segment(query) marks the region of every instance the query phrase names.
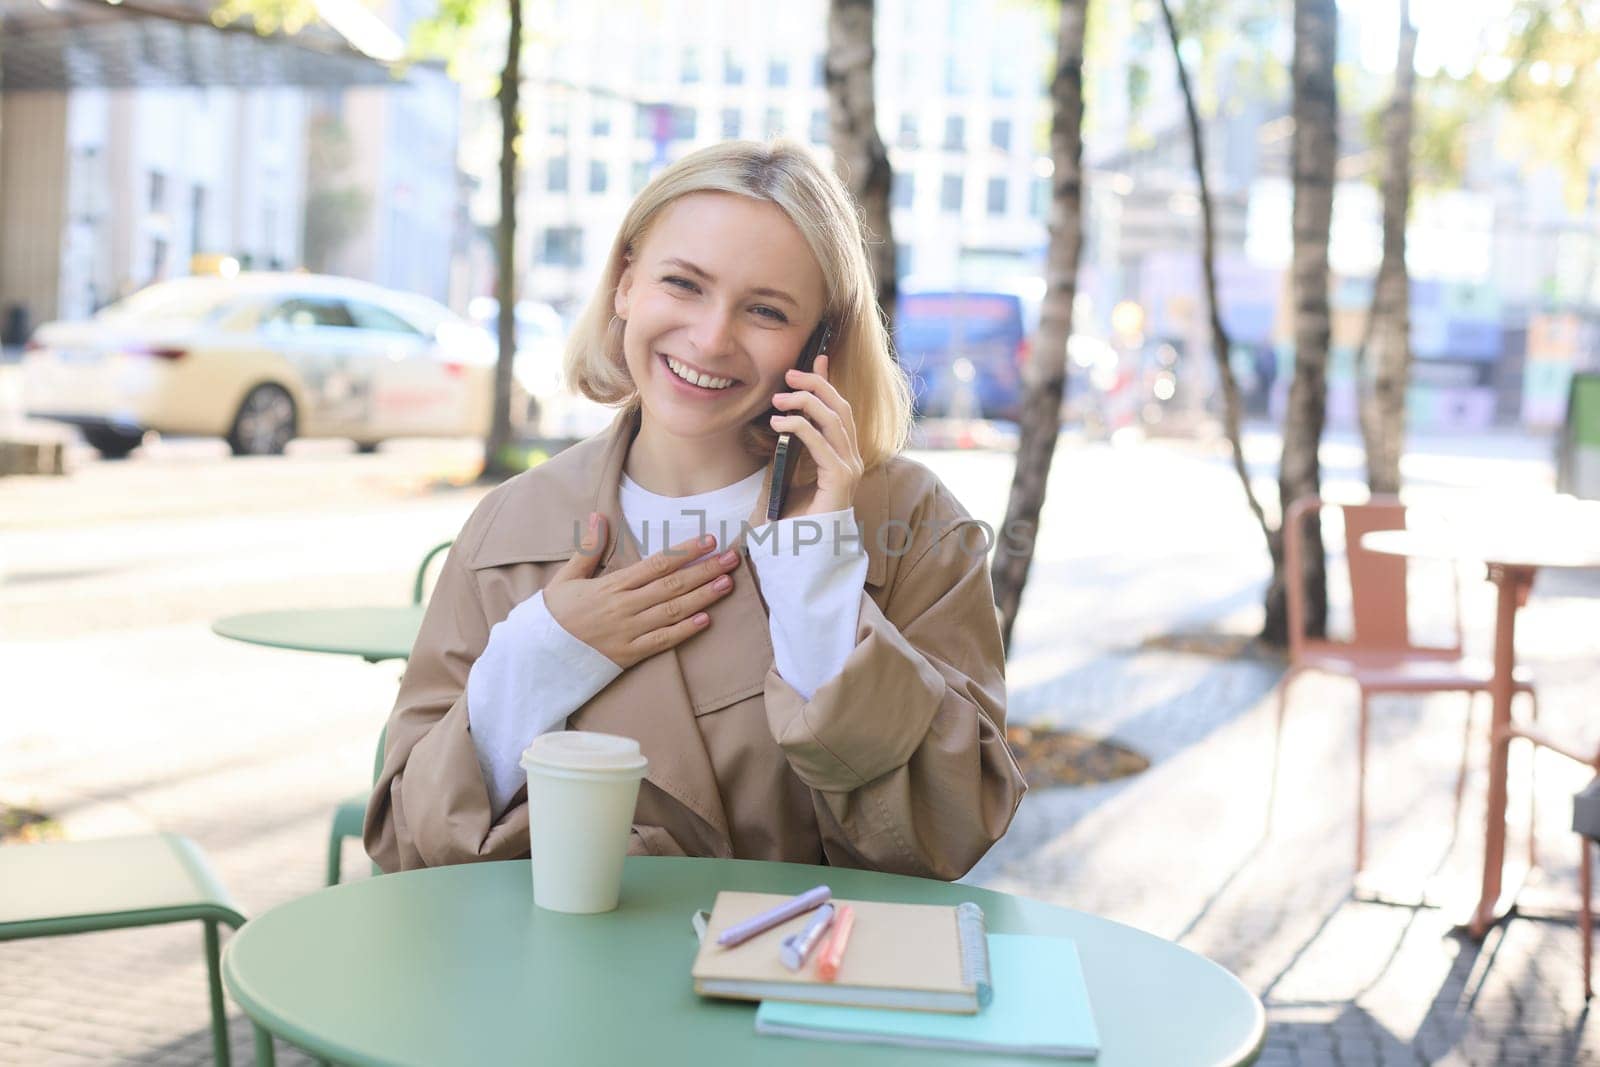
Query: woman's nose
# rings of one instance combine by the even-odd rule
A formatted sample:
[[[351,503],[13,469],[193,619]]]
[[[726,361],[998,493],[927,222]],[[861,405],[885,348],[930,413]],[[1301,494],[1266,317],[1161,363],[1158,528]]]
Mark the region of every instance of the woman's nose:
[[[691,330],[691,337],[699,352],[707,356],[719,356],[725,354],[732,344],[733,324],[733,313],[731,309],[711,304],[700,309]]]

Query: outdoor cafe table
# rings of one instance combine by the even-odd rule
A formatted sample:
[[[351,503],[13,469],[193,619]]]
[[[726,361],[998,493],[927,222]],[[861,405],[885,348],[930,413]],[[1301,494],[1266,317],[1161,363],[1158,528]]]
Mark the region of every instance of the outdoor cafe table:
[[[625,865],[620,910],[590,917],[558,914],[534,908],[528,861],[470,864],[387,875],[315,892],[272,909],[246,924],[228,944],[222,968],[229,993],[257,1025],[319,1057],[355,1065],[534,1063],[687,1065],[762,1064],[1039,1064],[1038,1058],[953,1053],[757,1036],[754,1003],[703,999],[693,992],[690,970],[697,946],[690,919],[723,889],[793,894],[824,883],[840,898],[952,905],[969,899],[981,904],[991,931],[1071,937],[1077,945],[1102,1046],[1096,1067],[1174,1067],[1252,1063],[1264,1039],[1264,1011],[1259,1001],[1232,974],[1195,953],[1129,926],[1003,893],[947,883],[850,869],[734,860],[630,856]]]
[[[1507,788],[1517,609],[1525,604],[1538,568],[1600,568],[1600,507],[1576,503],[1553,509],[1516,509],[1514,514],[1502,513],[1493,526],[1484,525],[1374,531],[1361,537],[1362,548],[1389,555],[1486,564],[1486,578],[1498,588],[1491,684],[1492,707],[1482,882],[1478,902],[1463,925],[1472,936],[1480,939],[1513,907],[1521,876],[1511,879],[1511,891],[1503,894],[1505,857]]]
[[[258,612],[229,616],[213,622],[212,631],[223,637],[254,644],[296,650],[358,656],[370,662],[408,658],[421,624],[424,606],[414,604],[310,609]]]

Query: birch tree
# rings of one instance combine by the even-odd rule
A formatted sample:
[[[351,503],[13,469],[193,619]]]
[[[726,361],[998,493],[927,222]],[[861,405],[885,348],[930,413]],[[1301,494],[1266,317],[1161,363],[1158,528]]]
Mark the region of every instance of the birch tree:
[[[1024,395],[1016,465],[1000,541],[992,565],[991,575],[1005,645],[1007,649],[1029,572],[1053,455],[1060,430],[1060,413],[1065,389],[1067,342],[1070,335],[1082,241],[1082,171],[1083,63],[1088,0],[1061,0],[1056,53],[1050,91],[1052,112],[1050,140],[1052,169],[1045,294],[1036,344],[1024,371]]]
[[[1320,493],[1319,447],[1326,418],[1326,377],[1330,331],[1329,295],[1329,243],[1338,141],[1338,108],[1334,74],[1337,39],[1336,0],[1295,0],[1293,57],[1291,68],[1293,135],[1292,145],[1293,225],[1292,278],[1295,355],[1283,427],[1278,494],[1284,510],[1300,497]],[[1286,582],[1301,582],[1305,595],[1307,631],[1318,636],[1325,631],[1327,608],[1325,552],[1318,521],[1308,516],[1301,574],[1286,574],[1282,526],[1270,545],[1275,570],[1266,595],[1263,639],[1274,645],[1288,644]]]
[[[1360,423],[1365,446],[1368,487],[1372,493],[1398,493],[1400,486],[1400,458],[1404,447],[1406,403],[1411,361],[1409,305],[1410,289],[1406,258],[1406,228],[1412,183],[1411,168],[1415,76],[1414,67],[1417,33],[1409,18],[1409,0],[1399,0],[1400,32],[1393,93],[1383,119],[1383,156],[1381,184],[1383,248],[1365,335],[1358,353],[1358,379],[1360,383]]]
[[[831,143],[835,170],[859,204],[871,239],[868,252],[876,287],[877,302],[892,337],[897,295],[895,247],[890,208],[892,172],[888,154],[877,127],[875,83],[875,0],[830,0],[824,74],[829,98]]]

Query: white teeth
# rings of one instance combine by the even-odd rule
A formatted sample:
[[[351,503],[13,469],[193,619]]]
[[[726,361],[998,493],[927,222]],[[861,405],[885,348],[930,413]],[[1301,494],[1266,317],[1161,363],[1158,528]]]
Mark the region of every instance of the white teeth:
[[[734,384],[734,380],[725,378],[714,378],[697,372],[669,356],[665,359],[669,367],[676,375],[685,380],[704,388],[713,389],[724,389]]]

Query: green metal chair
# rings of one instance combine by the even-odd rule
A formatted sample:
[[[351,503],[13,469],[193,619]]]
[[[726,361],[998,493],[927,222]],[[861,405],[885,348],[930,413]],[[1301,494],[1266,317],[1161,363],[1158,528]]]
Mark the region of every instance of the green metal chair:
[[[203,925],[215,1063],[226,1067],[230,1062],[219,961],[219,923],[235,929],[246,921],[195,843],[176,834],[153,834],[118,838],[0,846],[0,941],[76,934],[198,920]]]
[[[341,802],[334,815],[328,841],[326,883],[330,886],[338,884],[341,876],[343,840],[350,837],[361,838],[363,831],[364,817],[368,798],[367,794],[359,794]],[[435,558],[447,551],[453,542],[447,541],[434,546],[424,557],[418,568],[412,589],[412,603],[419,606],[424,602],[429,569]],[[382,765],[383,747],[380,739],[374,772],[374,783]]]
[[[336,885],[340,882],[343,838],[350,837],[359,839],[363,836],[365,811],[370,793],[365,793],[349,798],[340,804],[334,815],[328,849],[326,885],[331,886]],[[374,760],[373,780],[375,784],[382,769],[386,728],[381,732]],[[374,863],[373,874],[380,873]]]

